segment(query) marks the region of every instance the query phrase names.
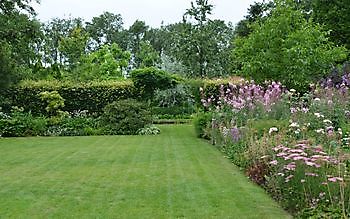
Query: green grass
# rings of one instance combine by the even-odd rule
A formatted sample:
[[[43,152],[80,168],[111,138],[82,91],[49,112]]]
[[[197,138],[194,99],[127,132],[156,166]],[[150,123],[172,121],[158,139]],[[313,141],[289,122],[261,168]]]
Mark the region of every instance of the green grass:
[[[289,218],[288,214],[279,208],[276,203],[269,198],[262,189],[249,182],[222,154],[209,144],[195,137],[192,127],[188,125],[162,126],[162,134],[157,136],[112,136],[88,137],[26,138],[0,139],[0,218],[260,218]]]

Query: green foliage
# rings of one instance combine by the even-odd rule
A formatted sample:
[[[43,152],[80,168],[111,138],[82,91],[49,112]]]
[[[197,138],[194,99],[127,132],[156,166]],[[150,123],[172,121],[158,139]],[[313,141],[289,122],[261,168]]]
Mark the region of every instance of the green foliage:
[[[261,22],[268,16],[270,11],[273,7],[273,2],[269,1],[271,2],[254,2],[254,4],[250,5],[250,8],[248,9],[248,13],[243,20],[239,21],[234,30],[236,38],[237,37],[246,37],[253,31],[251,27],[253,23],[258,21]]]
[[[36,1],[30,0],[1,0],[0,3],[0,13],[8,14],[20,10],[24,10],[32,14],[36,14],[35,13],[34,9],[31,4],[33,2],[40,2],[40,0],[34,0]]]
[[[23,75],[25,71],[26,73],[32,65],[37,62],[39,55],[35,50],[35,46],[40,42],[41,35],[40,30],[40,26],[39,22],[35,20],[26,14],[22,14],[17,11],[14,11],[10,13],[0,13],[0,54],[1,52],[0,59],[1,64],[0,71],[1,71],[0,76],[5,79],[0,82],[0,84],[6,84],[14,78],[20,79]]]
[[[61,96],[57,91],[52,91],[50,92],[47,91],[39,93],[39,96],[41,100],[47,103],[47,107],[45,109],[49,115],[55,116],[59,115],[62,111],[61,110],[64,106],[64,100]]]
[[[324,25],[327,30],[330,30],[330,37],[332,41],[339,45],[345,45],[350,50],[350,32],[348,27],[350,26],[350,6],[349,2],[342,0],[334,0],[330,1],[324,0],[312,0],[312,9],[313,17],[315,21]]]
[[[135,56],[140,50],[140,46],[141,42],[145,40],[145,37],[147,32],[149,28],[144,21],[136,20],[130,27],[127,32],[128,32],[128,43],[129,47],[128,48],[132,53]],[[140,65],[139,61],[141,60],[134,59],[132,64],[134,68],[139,68]]]
[[[164,90],[156,90],[155,93],[153,101],[156,106],[163,107],[167,107],[180,106],[189,107],[194,106],[194,100],[190,90],[190,87],[183,84],[178,84],[176,87]]]
[[[1,77],[0,84],[0,90],[10,85],[14,80],[16,76],[16,67],[15,60],[11,58],[11,51],[10,47],[7,43],[0,41],[0,79]]]
[[[91,22],[86,24],[86,29],[90,36],[93,42],[91,43],[90,43],[89,47],[100,49],[103,45],[106,45],[114,43],[121,44],[120,40],[118,40],[118,37],[123,27],[123,22],[122,18],[120,14],[115,14],[108,12],[104,12],[104,13],[97,17],[93,17]]]
[[[131,81],[113,82],[114,81],[104,82],[76,83],[72,82],[46,81],[26,81],[15,87],[10,87],[1,91],[0,94],[3,97],[4,101],[0,102],[0,107],[9,112],[11,106],[16,106],[23,107],[27,112],[30,111],[34,114],[42,114],[46,115],[45,107],[47,106],[47,102],[43,101],[39,98],[39,93],[47,91],[57,91],[65,101],[65,105],[62,109],[63,111],[70,112],[88,110],[89,114],[95,114],[99,115],[102,113],[102,109],[108,104],[114,101],[121,99],[134,98],[139,97]]]
[[[264,134],[269,133],[270,128],[275,127],[279,132],[279,130],[283,130],[287,128],[289,124],[289,121],[287,120],[277,120],[265,119],[262,119],[258,120],[248,120],[247,125],[247,126],[249,129],[251,135],[254,135],[258,137],[262,137]]]
[[[88,35],[81,27],[77,26],[70,31],[69,35],[63,38],[59,41],[59,47],[58,47],[61,53],[65,56],[66,60],[66,64],[67,64],[70,70],[77,66],[82,57],[85,53],[89,37]]]
[[[87,55],[83,58],[81,63],[75,71],[73,76],[75,80],[80,80],[84,81],[96,79],[98,80],[115,79],[119,79],[123,77],[123,70],[127,67],[130,60],[131,54],[127,51],[123,51],[117,44],[113,43],[112,45],[105,45],[100,49]]]
[[[178,82],[177,78],[170,74],[166,72],[153,67],[148,68],[138,69],[137,69],[131,72],[131,77],[134,83],[134,85],[140,93],[140,96],[148,98],[152,98],[154,95],[154,93],[157,89],[162,90],[171,88],[175,86]]]
[[[137,134],[138,130],[144,127],[152,122],[151,115],[147,105],[141,102],[131,99],[116,101],[112,103],[107,105],[104,109],[103,113],[101,116],[101,122],[105,133],[110,134],[119,134],[128,135]]]
[[[194,126],[197,137],[210,139],[210,134],[207,130],[210,128],[211,128],[213,116],[212,113],[206,112],[201,112],[197,114],[196,115],[193,121]]]
[[[152,46],[149,42],[141,41],[140,43],[140,47],[136,54],[135,55],[135,61],[137,64],[136,68],[137,67],[139,68],[154,67],[160,62],[160,58],[158,53],[157,52]]]
[[[276,9],[272,11],[272,15],[263,22],[254,24],[252,33],[246,38],[237,38],[235,41],[235,48],[233,54],[237,68],[243,76],[252,78],[259,83],[268,80],[275,80],[280,81],[289,88],[295,88],[301,91],[307,89],[309,84],[324,77],[333,64],[346,58],[346,52],[344,48],[340,47],[334,47],[327,37],[327,33],[323,31],[321,27],[310,20],[306,20],[302,12],[295,9],[288,1],[284,4],[277,4]]]
[[[0,112],[0,137],[14,137],[37,136],[42,135],[45,133],[47,126],[47,120],[43,117],[35,117],[30,113],[24,113],[22,108],[15,108],[11,114],[5,114]]]
[[[81,112],[70,115],[63,115],[52,117],[35,116],[30,113],[23,112],[24,109],[16,108],[12,112],[8,114],[0,112],[0,137],[14,137],[37,136],[80,136],[99,135],[103,134],[101,126],[99,127],[98,119],[92,117],[88,117],[84,112]]]
[[[157,135],[161,133],[159,132],[161,132],[159,128],[153,125],[148,125],[150,126],[147,126],[144,128],[139,129],[137,132],[138,135]]]
[[[231,42],[233,35],[232,27],[230,25],[226,25],[224,21],[218,20],[214,20],[212,21],[208,21],[200,25],[194,25],[190,23],[181,23],[170,25],[168,26],[168,30],[171,34],[169,36],[168,47],[165,51],[165,53],[186,67],[186,73],[188,77],[213,77],[217,76],[228,75],[229,71],[229,57]]]
[[[63,19],[55,18],[44,24],[43,23],[42,30],[44,36],[41,50],[43,54],[42,61],[44,63],[50,65],[52,70],[53,70],[52,75],[54,78],[59,79],[61,78],[61,68],[64,64],[65,60],[64,54],[61,51],[60,45],[62,45],[61,40],[65,39],[68,43],[67,38],[72,31],[76,28],[82,26],[82,20],[79,18],[75,18]]]

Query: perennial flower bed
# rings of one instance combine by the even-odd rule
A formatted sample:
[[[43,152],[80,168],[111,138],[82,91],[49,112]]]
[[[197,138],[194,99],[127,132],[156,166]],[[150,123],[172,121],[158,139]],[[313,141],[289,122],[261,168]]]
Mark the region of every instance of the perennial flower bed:
[[[315,85],[311,85],[310,92],[301,94],[292,89],[288,90],[277,82],[267,82],[261,86],[252,81],[243,81],[238,85],[231,84],[221,85],[217,96],[209,95],[202,90],[202,103],[205,109],[201,119],[202,136],[209,138],[219,148],[237,165],[246,171],[247,175],[254,181],[263,187],[288,210],[296,216],[305,217],[319,217],[346,218],[350,216],[350,178],[349,174],[350,166],[349,134],[350,128],[350,119],[349,72],[345,72],[342,76],[334,75]]]

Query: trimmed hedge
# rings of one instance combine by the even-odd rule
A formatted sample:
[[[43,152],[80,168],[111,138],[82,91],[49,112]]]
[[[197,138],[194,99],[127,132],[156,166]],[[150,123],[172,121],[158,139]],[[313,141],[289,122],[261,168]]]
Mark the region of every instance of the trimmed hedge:
[[[45,109],[47,105],[46,101],[41,100],[39,94],[45,91],[57,91],[64,99],[64,106],[61,110],[69,112],[88,110],[89,113],[93,113],[99,115],[103,112],[103,108],[110,103],[118,100],[139,97],[133,84],[129,79],[124,81],[109,81],[101,82],[79,83],[52,81],[26,81],[21,83],[15,87],[11,87],[0,91],[0,106],[4,112],[9,112],[13,106],[23,107],[25,111],[29,112],[30,111],[34,114],[46,114]]]

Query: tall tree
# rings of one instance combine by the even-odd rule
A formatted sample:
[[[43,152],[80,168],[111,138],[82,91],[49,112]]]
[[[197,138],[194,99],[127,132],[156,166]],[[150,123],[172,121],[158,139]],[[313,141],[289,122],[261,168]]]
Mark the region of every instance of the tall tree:
[[[350,50],[350,1],[346,0],[313,0],[312,3],[313,19],[317,22],[324,25],[326,29],[331,31],[330,34],[331,40],[332,40],[339,45],[345,45]]]
[[[226,64],[229,60],[229,56],[220,56],[229,48],[232,37],[232,29],[222,21],[218,20],[210,20],[209,17],[212,12],[213,5],[209,4],[207,0],[199,0],[191,3],[191,8],[187,10],[184,16],[183,22],[174,25],[170,25],[168,28],[171,33],[169,37],[171,40],[169,43],[170,47],[168,50],[167,54],[173,57],[187,67],[188,75],[195,77],[210,77],[228,74],[228,69]]]
[[[44,63],[54,66],[58,67],[64,64],[64,57],[59,48],[60,43],[61,39],[68,37],[71,32],[74,28],[82,26],[82,19],[78,18],[73,18],[63,19],[55,18],[50,21],[42,26],[44,34],[44,59]]]
[[[135,55],[135,60],[136,66],[137,68],[154,67],[158,64],[160,63],[160,56],[150,43],[146,41],[141,41],[140,43],[140,47],[136,54]]]
[[[59,43],[59,48],[60,52],[64,55],[66,63],[70,70],[73,70],[79,63],[82,57],[86,52],[87,44],[89,37],[87,33],[80,27],[75,27],[67,37],[61,39]]]
[[[0,0],[0,43],[1,57],[0,76],[4,79],[0,86],[4,86],[10,83],[11,79],[20,77],[19,72],[26,72],[36,58],[36,55],[33,49],[35,43],[37,43],[40,36],[40,27],[39,22],[32,17],[35,13],[30,4],[32,0],[16,0],[12,1],[4,0]],[[21,67],[20,71],[14,70]]]
[[[263,1],[264,2],[254,2],[254,4],[250,5],[250,8],[248,9],[248,13],[244,18],[243,20],[239,21],[235,28],[235,35],[239,37],[245,37],[249,35],[252,31],[252,27],[251,27],[253,23],[258,21],[260,22],[270,15],[271,9],[275,8],[274,7],[274,3],[271,1],[267,2]]]
[[[103,45],[106,44],[110,44],[114,43],[121,44],[118,34],[122,31],[123,27],[123,22],[122,18],[120,14],[114,14],[109,12],[105,12],[101,15],[93,18],[92,21],[86,24],[86,29],[90,36],[92,40],[91,47],[94,48],[99,48]]]

